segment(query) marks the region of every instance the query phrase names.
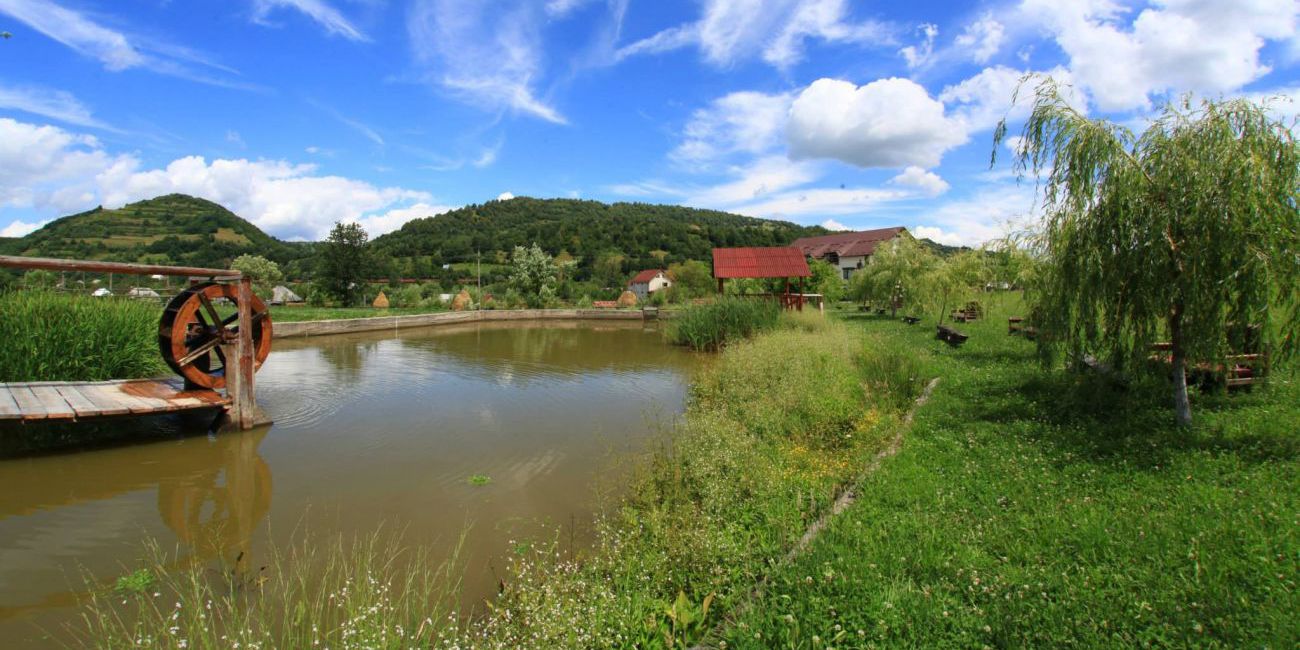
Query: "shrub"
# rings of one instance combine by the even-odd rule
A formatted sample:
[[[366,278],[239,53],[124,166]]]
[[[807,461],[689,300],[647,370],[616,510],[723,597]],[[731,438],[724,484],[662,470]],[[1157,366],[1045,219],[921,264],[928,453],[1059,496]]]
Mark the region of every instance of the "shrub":
[[[154,376],[166,370],[159,351],[156,338],[159,325],[160,309],[156,303],[39,291],[0,293],[0,382],[39,381],[92,381]]]
[[[390,297],[390,303],[392,307],[406,308],[417,307],[420,305],[423,295],[419,285],[413,284],[407,284],[394,292]]]
[[[668,339],[676,344],[685,345],[697,350],[716,351],[731,341],[750,337],[761,331],[776,327],[781,311],[779,305],[771,301],[728,297],[706,304],[686,307],[672,322],[667,331]]]

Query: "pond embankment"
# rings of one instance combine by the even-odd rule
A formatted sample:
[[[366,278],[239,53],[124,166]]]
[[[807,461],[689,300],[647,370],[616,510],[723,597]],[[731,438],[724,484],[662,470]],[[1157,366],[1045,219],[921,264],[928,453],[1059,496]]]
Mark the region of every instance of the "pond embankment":
[[[657,317],[657,312],[645,310],[571,309],[531,309],[527,310],[498,310],[443,312],[422,314],[351,319],[326,320],[274,323],[274,338],[287,338],[401,329],[459,323],[528,320],[652,320]]]

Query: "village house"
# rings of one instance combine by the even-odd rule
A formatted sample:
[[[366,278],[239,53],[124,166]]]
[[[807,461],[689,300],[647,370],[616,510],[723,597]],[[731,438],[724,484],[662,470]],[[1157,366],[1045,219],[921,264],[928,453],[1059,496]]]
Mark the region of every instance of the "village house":
[[[643,270],[628,282],[628,289],[635,294],[639,302],[645,302],[651,293],[671,287],[672,282],[665,271],[660,269]]]
[[[807,257],[824,261],[840,269],[843,278],[847,280],[854,271],[863,268],[869,258],[879,246],[900,236],[911,236],[902,226],[855,232],[842,232],[829,235],[799,238],[790,245],[800,250]]]

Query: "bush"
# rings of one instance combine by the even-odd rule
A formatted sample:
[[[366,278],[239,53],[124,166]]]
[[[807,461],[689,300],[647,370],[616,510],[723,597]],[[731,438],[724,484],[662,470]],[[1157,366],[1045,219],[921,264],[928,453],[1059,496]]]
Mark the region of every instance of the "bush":
[[[90,381],[150,377],[166,371],[156,339],[161,311],[156,303],[39,291],[0,293],[0,382],[55,381]]]
[[[423,296],[421,289],[417,284],[407,284],[393,292],[390,297],[390,303],[392,307],[405,308],[419,307]]]
[[[750,337],[762,331],[776,327],[781,311],[779,305],[772,301],[728,297],[706,304],[687,307],[673,320],[667,331],[668,339],[676,344],[685,345],[697,350],[717,350],[732,341]]]

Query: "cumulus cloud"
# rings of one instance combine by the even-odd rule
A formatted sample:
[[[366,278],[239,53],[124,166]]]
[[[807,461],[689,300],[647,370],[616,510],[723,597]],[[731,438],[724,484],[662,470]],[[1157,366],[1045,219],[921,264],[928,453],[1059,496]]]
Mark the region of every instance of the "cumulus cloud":
[[[927,208],[918,224],[909,229],[914,235],[950,245],[978,246],[989,241],[1003,237],[1009,232],[1022,228],[1037,217],[1035,212],[1034,190],[1030,186],[1013,183],[989,184],[968,197],[943,203],[931,208]]]
[[[160,168],[147,168],[131,154],[110,155],[93,136],[75,134],[49,125],[39,126],[0,117],[0,206],[60,213],[83,210],[98,203],[112,207],[169,193],[185,193],[216,201],[276,236],[291,239],[320,239],[336,221],[356,221],[374,228],[371,234],[380,234],[401,224],[402,220],[446,210],[445,206],[435,206],[429,193],[397,187],[380,187],[356,179],[320,174],[314,165],[268,160],[224,159],[207,160],[198,156],[181,157]]]
[[[933,55],[934,43],[938,33],[938,29],[936,25],[929,23],[924,23],[918,29],[923,36],[923,40],[917,45],[912,45],[901,48],[899,52],[906,62],[909,68],[917,68],[929,63]]]
[[[709,163],[731,153],[762,154],[780,145],[792,98],[788,93],[771,95],[757,92],[744,91],[731,93],[715,100],[706,107],[695,111],[683,131],[684,139],[670,154],[670,158],[689,165]]]
[[[889,184],[915,188],[930,196],[937,196],[944,193],[950,188],[949,184],[936,174],[916,166],[909,166],[901,173],[890,179]]]
[[[846,231],[851,230],[848,226],[833,219],[828,219],[819,224],[824,228],[834,231]]]
[[[321,26],[328,34],[335,35],[354,41],[370,41],[369,37],[354,26],[340,11],[323,0],[254,0],[253,21],[263,25],[268,24],[268,16],[274,9],[283,8],[297,10]]]
[[[508,201],[512,199],[516,198],[514,194],[508,191],[506,191],[498,195],[495,200],[500,201]]]
[[[639,54],[660,53],[691,45],[698,46],[706,61],[722,68],[757,56],[773,66],[785,68],[803,59],[805,43],[814,40],[835,43],[878,43],[891,41],[890,30],[883,24],[872,21],[852,22],[845,0],[775,0],[759,3],[754,0],[704,0],[701,17],[695,22],[671,27],[623,48],[617,52],[617,59]]]
[[[966,130],[961,122],[945,115],[943,104],[931,97],[923,87],[908,79],[890,78],[875,81],[860,87],[846,81],[830,79],[819,79],[802,91],[792,104],[786,132],[790,156],[796,159],[823,158],[834,159],[861,167],[899,167],[914,165],[927,168],[936,166],[946,151],[967,141]]]
[[[49,220],[28,223],[20,220],[15,220],[7,226],[0,230],[0,237],[22,237],[34,231],[49,222]]]
[[[541,8],[533,4],[515,4],[502,1],[470,2],[463,0],[417,0],[410,10],[407,26],[416,62],[426,68],[428,78],[445,90],[466,101],[492,110],[509,109],[562,125],[566,120],[558,111],[536,95],[533,84],[542,73]]]
[[[1023,0],[1021,10],[1049,30],[1069,58],[1069,68],[1102,110],[1110,111],[1145,108],[1153,93],[1188,90],[1215,93],[1236,90],[1268,73],[1271,69],[1259,59],[1266,41],[1294,39],[1300,6],[1293,0],[1244,0],[1237,2],[1206,2],[1199,0],[1156,0],[1129,23],[1127,10],[1107,0]]]
[[[1005,30],[1002,24],[993,18],[992,14],[985,14],[975,22],[967,26],[962,33],[955,39],[954,44],[957,48],[966,52],[976,62],[981,64],[985,63],[999,51],[1005,39]]]
[[[1034,92],[1032,84],[1021,89],[1017,98],[1016,91],[1028,72],[1001,66],[986,68],[975,75],[956,84],[945,87],[937,97],[949,107],[953,116],[964,124],[969,132],[991,129],[1003,118],[1013,121],[1027,117],[1032,107]],[[1083,91],[1073,84],[1074,78],[1071,72],[1059,66],[1044,73],[1055,80],[1067,102],[1081,112],[1086,113],[1088,101]]]

